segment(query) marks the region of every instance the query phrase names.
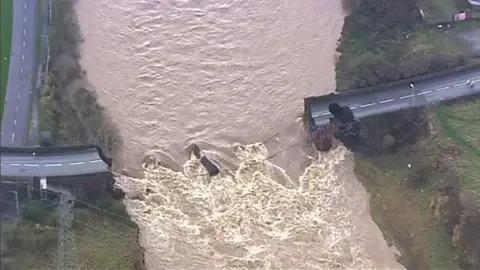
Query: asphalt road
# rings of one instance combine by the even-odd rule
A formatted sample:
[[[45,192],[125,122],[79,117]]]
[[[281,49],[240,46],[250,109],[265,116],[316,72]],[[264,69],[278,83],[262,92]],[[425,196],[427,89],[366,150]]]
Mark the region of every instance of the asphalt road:
[[[1,153],[1,176],[18,178],[29,177],[67,176],[78,175],[101,173],[109,172],[109,167],[101,158],[98,152],[94,149],[89,150],[51,154],[34,155],[30,153],[21,154],[17,153],[9,153],[5,151]]]
[[[9,72],[7,86],[6,97],[1,129],[1,140],[0,142],[2,146],[22,146],[26,144],[28,134],[27,130],[30,117],[30,107],[36,72],[35,68],[36,58],[37,34],[37,0],[13,0],[13,7],[12,52],[10,59]]]
[[[480,93],[480,69],[473,70],[464,71],[415,83],[413,88],[408,84],[390,88],[380,91],[354,94],[342,96],[334,95],[329,99],[319,102],[315,102],[311,104],[311,113],[316,125],[323,125],[327,124],[332,116],[328,110],[328,104],[334,102],[342,106],[349,106],[356,118],[360,118],[364,117],[408,108],[424,106],[430,104],[436,104],[442,101]],[[477,82],[472,89],[468,84],[468,80]]]

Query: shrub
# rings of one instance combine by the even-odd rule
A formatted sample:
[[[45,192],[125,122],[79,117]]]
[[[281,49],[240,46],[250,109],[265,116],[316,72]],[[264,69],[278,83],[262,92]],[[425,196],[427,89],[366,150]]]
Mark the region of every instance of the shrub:
[[[51,221],[52,217],[51,215],[54,213],[55,209],[53,204],[56,202],[31,199],[27,199],[23,204],[22,202],[21,209],[22,217],[24,220],[31,221],[37,223],[46,224]]]

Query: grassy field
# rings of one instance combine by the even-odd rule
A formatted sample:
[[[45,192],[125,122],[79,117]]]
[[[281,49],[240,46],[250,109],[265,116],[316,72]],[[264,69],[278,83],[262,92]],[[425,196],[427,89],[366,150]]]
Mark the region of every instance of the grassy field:
[[[475,99],[454,106],[442,107],[436,109],[435,113],[437,117],[439,125],[441,129],[439,140],[444,144],[453,142],[460,147],[461,151],[455,160],[454,166],[456,170],[462,178],[462,188],[476,208],[480,210],[480,135],[480,99]]]
[[[430,208],[430,203],[438,187],[450,181],[453,175],[466,199],[469,207],[480,209],[480,148],[480,100],[476,99],[470,101],[429,109],[428,114],[433,134],[422,140],[415,146],[415,150],[401,151],[395,154],[389,154],[373,157],[367,157],[356,154],[356,175],[365,186],[371,196],[370,202],[372,216],[389,241],[398,245],[403,255],[401,262],[410,269],[456,269],[450,232],[438,222]],[[413,172],[422,166],[427,167],[425,183],[416,188],[408,187],[408,180]],[[407,164],[413,164],[410,169]]]
[[[419,0],[418,5],[423,11],[425,16],[424,18],[427,23],[432,24],[444,22],[452,20],[452,16],[460,11],[455,0]]]
[[[480,209],[480,136],[480,100],[467,102],[458,102],[453,105],[413,112],[405,111],[392,114],[370,117],[362,121],[368,126],[370,140],[381,143],[384,134],[394,135],[396,140],[402,146],[398,152],[386,151],[378,156],[366,156],[355,153],[356,176],[364,185],[370,195],[371,214],[389,242],[396,244],[402,254],[400,261],[409,269],[458,269],[458,249],[453,246],[452,226],[457,224],[452,209],[457,209],[459,200],[455,195],[442,193],[449,190],[445,186],[461,189],[456,194],[462,196],[462,206],[466,200],[471,207]],[[370,86],[439,71],[477,61],[473,49],[476,45],[461,36],[469,35],[471,29],[478,29],[478,22],[470,21],[455,23],[448,29],[440,29],[426,26],[418,17],[418,11],[411,5],[416,1],[371,0],[361,2],[360,6],[346,18],[338,51],[341,55],[336,64],[336,79],[338,91]],[[439,1],[421,0],[421,4],[432,5],[432,10],[443,16],[462,4],[464,0],[443,0]],[[403,136],[418,127],[419,122],[423,123],[421,135],[416,134],[412,138],[420,139],[412,144],[400,143]],[[455,213],[466,213],[464,208]]]
[[[6,86],[8,78],[9,63],[11,51],[12,25],[13,0],[2,0],[0,3],[0,44],[1,42],[0,59],[1,63],[0,64],[0,124],[1,122],[1,116],[3,113],[4,103],[6,91]]]
[[[111,216],[102,211],[87,207],[74,208],[74,219],[72,228],[74,243],[73,255],[70,260],[70,265],[76,265],[75,269],[83,270],[100,269],[137,270],[143,270],[141,250],[137,244],[135,225],[126,218],[120,218],[116,216]],[[9,244],[10,250],[2,254],[2,269],[25,269],[48,270],[56,268],[57,260],[58,231],[56,227],[58,216],[55,208],[33,212],[29,210],[29,215],[23,206],[23,220],[19,222],[12,232],[3,235]],[[49,202],[33,201],[33,205],[44,204],[49,204]]]

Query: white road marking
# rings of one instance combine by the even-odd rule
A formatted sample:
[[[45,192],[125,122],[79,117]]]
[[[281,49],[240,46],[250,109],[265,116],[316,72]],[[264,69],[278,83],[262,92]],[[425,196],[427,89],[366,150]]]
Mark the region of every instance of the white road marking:
[[[18,93],[17,96],[18,99],[20,99],[20,93]]]
[[[19,108],[17,104],[16,108],[16,112],[18,112]]]
[[[12,133],[11,138],[11,142],[13,142],[15,137],[15,135],[16,134]]]
[[[462,86],[468,84],[468,82],[463,82],[465,83],[462,83],[454,85],[454,87],[457,87]]]
[[[400,97],[400,99],[404,99],[413,97],[413,95],[408,95]]]
[[[11,164],[8,165],[12,166],[21,166],[21,164],[18,164],[15,163]]]
[[[36,164],[23,164],[27,167],[37,167],[40,165]]]
[[[394,99],[389,99],[387,100],[383,100],[378,103],[384,104],[382,103],[388,103],[394,101]]]
[[[450,88],[450,86],[446,86],[448,87],[444,87],[436,89],[436,91],[442,91]]]
[[[25,56],[24,58],[24,54],[22,54],[22,60],[24,60]]]
[[[16,125],[16,121],[17,123],[16,119],[15,119],[13,124]]]
[[[56,167],[63,166],[63,164],[45,164],[46,167]]]
[[[27,21],[27,17],[25,15],[24,20],[25,23]]]
[[[24,30],[24,34],[26,37],[26,33],[27,33],[25,28]]]
[[[370,104],[366,104],[359,106],[362,108],[372,106],[376,104],[377,103],[368,103]]]
[[[325,116],[330,114],[328,111],[327,113],[323,113],[320,115]]]
[[[21,73],[23,73],[23,68],[20,68]]]
[[[90,163],[94,163],[103,162],[103,160],[91,160]]]
[[[74,163],[69,163],[69,165],[81,165],[85,163],[86,162],[72,162]]]
[[[353,110],[357,108],[358,107],[352,107],[349,109]]]
[[[24,8],[26,11],[27,7],[27,3],[24,4]]]
[[[422,95],[427,94],[433,92],[429,90],[430,91],[426,91],[418,93],[417,95]]]
[[[26,45],[25,40],[22,44],[22,45],[24,49]]]

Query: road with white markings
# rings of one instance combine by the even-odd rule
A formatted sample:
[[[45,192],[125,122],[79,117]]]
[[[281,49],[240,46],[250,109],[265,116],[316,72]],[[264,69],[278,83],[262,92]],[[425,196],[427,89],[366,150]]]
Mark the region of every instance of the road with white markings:
[[[13,0],[13,6],[12,41],[9,71],[1,130],[1,146],[22,146],[26,144],[28,123],[30,118],[30,105],[31,103],[35,76],[37,36],[37,20],[38,0]]]
[[[398,86],[378,91],[368,92],[363,92],[341,93],[332,95],[320,101],[313,101],[311,104],[311,114],[315,125],[324,125],[328,123],[331,116],[327,106],[334,101],[342,106],[348,106],[353,112],[356,118],[361,118],[373,115],[395,111],[403,109],[422,106],[439,103],[443,101],[476,94],[480,94],[480,69],[472,69],[474,70],[463,71],[414,83],[413,87],[408,84]],[[470,82],[475,82],[472,88]]]
[[[102,160],[97,149],[91,147],[83,149],[82,151],[66,149],[64,153],[57,151],[53,154],[35,154],[36,148],[27,148],[31,104],[35,85],[36,71],[38,27],[38,9],[40,4],[40,0],[13,0],[12,42],[6,96],[1,129],[0,174],[3,180],[10,177],[21,178],[82,175],[108,172],[111,166]],[[44,11],[42,23],[48,24],[48,18]]]
[[[7,148],[2,148],[2,153],[0,154],[1,162],[1,173],[2,177],[38,177],[61,176],[84,175],[89,174],[104,173],[109,171],[109,165],[101,158],[97,149],[93,148],[78,150],[68,150],[62,153],[36,153],[34,148],[30,151],[20,152],[13,150],[11,151]]]

